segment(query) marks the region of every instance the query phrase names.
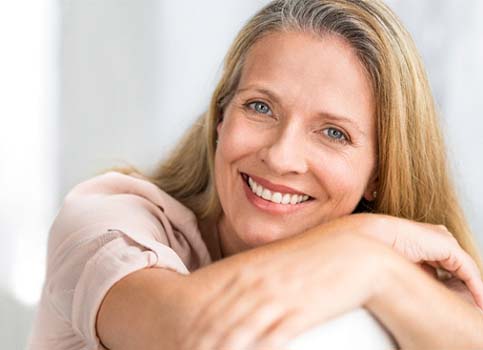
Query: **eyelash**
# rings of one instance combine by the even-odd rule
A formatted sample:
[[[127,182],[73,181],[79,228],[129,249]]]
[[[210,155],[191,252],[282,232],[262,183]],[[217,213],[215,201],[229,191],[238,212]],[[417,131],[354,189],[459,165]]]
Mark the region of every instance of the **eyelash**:
[[[323,130],[324,136],[326,130],[334,130],[340,133],[342,138],[344,139],[339,139],[333,138],[327,135],[326,135],[331,143],[332,142],[333,142],[345,145],[350,143],[350,140],[346,134],[341,130],[337,128],[331,127],[330,127]]]
[[[337,128],[333,127],[330,127],[323,130],[322,129],[322,133],[328,138],[330,142],[333,142],[345,145],[350,143],[350,140],[348,136],[341,130]],[[243,104],[244,108],[250,111],[251,112],[258,114],[266,115],[270,115],[271,114],[258,112],[254,106],[254,105],[258,104],[262,104],[268,108],[269,112],[271,112],[271,109],[268,104],[262,101],[250,101]],[[344,139],[339,139],[333,138],[329,136],[324,132],[328,130],[334,130],[340,133],[343,138]]]
[[[258,112],[255,108],[256,107],[252,107],[252,105],[259,104],[261,104],[267,107],[270,113],[271,111],[271,110],[270,106],[266,103],[262,101],[252,101],[248,102],[243,105],[244,107],[252,112],[256,113],[257,114],[268,115],[270,114]]]

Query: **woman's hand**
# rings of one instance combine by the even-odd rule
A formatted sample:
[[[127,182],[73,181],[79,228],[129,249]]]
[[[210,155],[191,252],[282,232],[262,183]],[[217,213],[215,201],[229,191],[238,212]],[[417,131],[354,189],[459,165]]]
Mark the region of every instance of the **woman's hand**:
[[[411,261],[422,265],[427,264],[435,268],[441,268],[449,272],[455,277],[464,282],[471,293],[477,305],[483,310],[483,285],[478,267],[472,258],[460,246],[457,241],[445,226],[422,223],[386,215],[374,214],[356,214],[361,215],[361,219],[364,223],[361,227],[362,232],[388,245]],[[431,273],[426,266],[425,271]]]
[[[201,306],[196,316],[188,327],[180,348],[184,350],[203,350],[280,349],[289,341],[300,333],[314,326],[343,313],[364,305],[375,293],[379,293],[380,285],[374,281],[384,281],[384,272],[390,268],[392,259],[398,256],[382,244],[362,235],[342,232],[333,232],[336,234],[311,236],[307,239],[294,238],[295,242],[288,252],[266,263],[248,266],[237,273],[227,285],[221,286],[218,293],[208,302]]]

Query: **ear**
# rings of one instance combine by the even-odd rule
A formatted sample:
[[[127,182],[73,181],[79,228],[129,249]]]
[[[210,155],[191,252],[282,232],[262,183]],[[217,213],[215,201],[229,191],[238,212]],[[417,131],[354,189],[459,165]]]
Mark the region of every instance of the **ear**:
[[[370,202],[375,200],[376,198],[373,193],[378,190],[379,186],[378,179],[377,171],[376,169],[371,177],[367,185],[363,195],[364,199]]]

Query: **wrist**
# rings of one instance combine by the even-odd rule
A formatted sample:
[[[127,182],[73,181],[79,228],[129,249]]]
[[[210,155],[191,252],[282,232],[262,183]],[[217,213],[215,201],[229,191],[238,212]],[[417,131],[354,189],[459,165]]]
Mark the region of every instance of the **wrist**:
[[[392,245],[393,241],[391,235],[391,216],[382,214],[368,213],[361,213],[357,214],[352,215],[357,222],[356,231],[364,235],[375,239],[387,245]]]
[[[401,257],[392,251],[384,257],[384,262],[380,268],[380,277],[374,285],[373,293],[364,306],[372,314],[383,324],[393,336],[400,348],[409,348],[411,349],[418,348],[415,344],[419,342],[420,338],[416,329],[412,329],[415,324],[408,324],[402,319],[410,319],[404,309],[411,309],[411,295],[406,289],[405,283],[409,277],[408,272],[408,262]],[[415,343],[411,343],[414,339]]]
[[[405,272],[408,268],[406,260],[393,251],[387,248],[380,258],[383,263],[379,265],[379,274],[378,283],[376,283],[372,296],[365,305],[370,311],[377,311],[390,303],[401,301],[403,301],[405,295],[399,295],[402,289],[401,283],[405,280]]]
[[[453,323],[445,320],[444,300],[438,300],[435,288],[441,290],[441,286],[412,263],[397,254],[393,254],[393,258],[388,260],[382,273],[381,280],[377,285],[379,287],[364,306],[379,320],[380,320],[394,337],[400,348],[407,349],[419,349],[442,348],[453,341],[458,344],[456,337],[450,341],[452,336],[449,332],[446,339],[436,336],[443,329],[447,326],[446,322]],[[434,321],[435,316],[439,321]]]

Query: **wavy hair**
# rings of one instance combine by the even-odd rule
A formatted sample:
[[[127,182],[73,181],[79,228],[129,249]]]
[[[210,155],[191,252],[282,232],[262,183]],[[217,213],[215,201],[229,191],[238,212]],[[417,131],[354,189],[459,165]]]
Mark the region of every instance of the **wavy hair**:
[[[214,182],[214,161],[216,126],[237,88],[247,54],[256,41],[271,32],[304,32],[321,36],[329,34],[341,36],[352,46],[366,70],[374,91],[378,150],[378,196],[374,202],[368,203],[362,199],[357,209],[401,217],[421,222],[445,225],[461,245],[476,261],[482,271],[482,266],[477,247],[461,208],[451,178],[437,111],[425,70],[413,40],[396,15],[380,0],[275,0],[266,5],[245,24],[233,42],[225,58],[221,78],[212,96],[209,110],[198,118],[167,158],[162,161],[151,174],[142,174],[149,180],[191,209],[199,219],[213,218],[220,214],[221,208]],[[141,172],[133,166],[125,168],[110,168],[124,173]]]

